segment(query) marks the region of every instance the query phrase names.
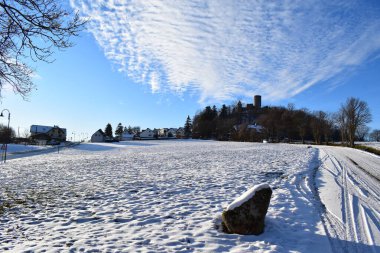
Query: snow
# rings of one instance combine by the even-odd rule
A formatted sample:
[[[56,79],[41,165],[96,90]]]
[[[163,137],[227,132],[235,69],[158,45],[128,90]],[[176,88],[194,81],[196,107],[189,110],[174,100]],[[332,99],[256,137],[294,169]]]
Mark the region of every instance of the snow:
[[[244,203],[246,202],[254,196],[256,192],[261,190],[264,189],[270,188],[270,187],[267,183],[263,183],[253,187],[234,200],[231,204],[228,205],[226,209],[227,211],[235,209],[235,208],[240,206]]]
[[[319,149],[300,145],[221,142],[180,140],[165,141],[129,141],[117,143],[94,143],[84,144],[60,151],[10,160],[0,168],[0,252],[43,252],[100,252],[301,252],[331,252],[331,245],[340,238],[332,238],[321,216],[322,206],[316,194],[314,176],[319,164]],[[246,191],[253,185],[259,185],[264,183],[272,186],[273,194],[266,218],[265,232],[258,236],[226,234],[220,230],[221,213],[235,197]],[[369,213],[362,222],[372,237],[373,249],[378,250],[378,224],[372,221],[379,214]],[[369,207],[361,205],[366,211]]]
[[[7,147],[7,152],[11,153],[24,152],[34,151],[39,150],[43,150],[47,148],[47,146],[40,146],[32,145],[14,144],[8,144]]]
[[[348,148],[334,147],[321,147],[319,155],[321,161],[321,165],[318,171],[316,182],[321,200],[327,211],[322,215],[327,233],[330,238],[335,238],[331,242],[333,250],[338,252],[345,248],[345,252],[380,252],[380,195],[379,197],[380,187],[379,181],[380,177],[380,157],[358,150]]]

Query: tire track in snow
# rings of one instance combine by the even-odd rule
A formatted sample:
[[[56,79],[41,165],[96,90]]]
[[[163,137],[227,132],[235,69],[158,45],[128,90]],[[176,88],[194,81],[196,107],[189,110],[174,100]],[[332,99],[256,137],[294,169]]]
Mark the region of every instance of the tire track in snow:
[[[337,211],[336,205],[339,199],[335,199],[336,203],[333,203],[325,198],[321,197],[322,204],[326,206],[325,212],[322,216],[324,221],[327,234],[331,237],[330,242],[335,252],[364,252],[380,252],[380,233],[379,196],[380,189],[377,178],[375,178],[371,172],[372,167],[376,169],[376,162],[380,167],[380,159],[372,156],[371,166],[363,169],[363,164],[354,163],[352,158],[359,162],[368,158],[360,157],[366,154],[340,148],[328,148],[326,147],[321,149],[320,160],[320,164],[319,170],[321,174],[322,180],[325,180],[326,185],[321,184],[319,192],[323,197],[323,191],[328,191],[335,182],[335,189],[339,189],[340,193],[335,193],[341,197],[341,209],[342,221],[337,217],[333,210]],[[326,180],[326,175],[335,177],[334,180]],[[339,240],[333,239],[338,238]]]

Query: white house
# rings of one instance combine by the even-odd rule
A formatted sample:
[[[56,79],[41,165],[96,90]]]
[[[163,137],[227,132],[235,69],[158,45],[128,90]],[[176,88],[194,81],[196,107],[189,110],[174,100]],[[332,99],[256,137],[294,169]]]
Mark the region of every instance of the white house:
[[[91,137],[91,142],[104,142],[106,140],[106,136],[104,132],[100,129],[96,131]]]
[[[155,129],[153,130],[157,135],[159,138],[166,137],[168,136],[166,136],[167,132],[167,129],[165,128],[158,128],[160,129]]]
[[[61,128],[57,126],[52,126],[54,127],[48,126],[36,125],[32,125],[30,128],[31,138],[35,141],[41,144],[52,143],[52,142],[57,143],[66,141],[67,133],[66,129],[65,128]]]
[[[121,135],[121,139],[122,141],[133,140],[135,135],[134,133],[123,132],[122,137]]]
[[[155,134],[154,135],[154,131],[148,128],[145,130],[143,130],[140,134],[140,138],[143,139],[153,139]]]
[[[184,138],[185,134],[184,128],[182,127],[181,127],[177,129],[176,133],[175,137],[176,135],[176,138]]]
[[[248,127],[246,128],[250,129],[254,129],[258,132],[260,133],[263,129],[263,127],[259,125],[255,124],[253,125],[248,125]]]
[[[175,138],[176,137],[177,129],[175,128],[171,128],[167,130],[167,137],[171,138]]]

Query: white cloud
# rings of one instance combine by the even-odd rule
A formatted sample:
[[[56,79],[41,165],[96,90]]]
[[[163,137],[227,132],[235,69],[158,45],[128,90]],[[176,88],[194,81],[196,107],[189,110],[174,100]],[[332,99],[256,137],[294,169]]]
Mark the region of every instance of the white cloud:
[[[178,93],[189,92],[199,92],[201,101],[220,101],[232,99],[239,96],[249,97],[259,93],[270,101],[293,96],[318,83],[336,76],[361,64],[380,50],[380,6],[374,1],[285,1],[205,0],[185,1],[163,0],[149,1],[133,0],[123,1],[119,0],[107,1],[71,0],[72,7],[79,10],[82,15],[90,17],[89,30],[103,49],[107,58],[117,65],[120,71],[125,72],[138,82],[150,84],[152,92],[169,91]]]
[[[160,83],[158,74],[155,72],[154,71],[151,75],[150,81],[151,89],[153,93],[157,92],[160,88]]]

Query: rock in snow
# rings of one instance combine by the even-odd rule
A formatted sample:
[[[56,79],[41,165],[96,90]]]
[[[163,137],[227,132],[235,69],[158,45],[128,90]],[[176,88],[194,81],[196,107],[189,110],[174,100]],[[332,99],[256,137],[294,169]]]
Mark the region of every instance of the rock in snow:
[[[222,214],[223,227],[227,229],[227,232],[232,233],[248,235],[249,234],[258,235],[264,232],[264,223],[266,214],[269,206],[270,200],[272,194],[272,190],[268,184],[264,183],[265,184],[260,184],[253,187],[238,198],[230,204],[227,208]]]

